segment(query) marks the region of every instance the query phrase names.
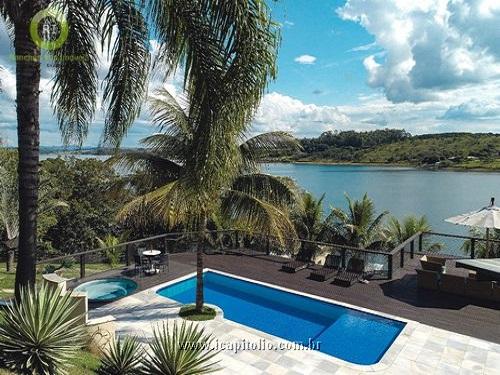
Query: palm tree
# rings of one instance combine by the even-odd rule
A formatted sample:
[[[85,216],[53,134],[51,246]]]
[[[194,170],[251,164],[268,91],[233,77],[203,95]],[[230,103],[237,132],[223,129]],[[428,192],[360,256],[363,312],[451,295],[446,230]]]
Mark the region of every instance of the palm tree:
[[[34,284],[38,193],[39,135],[40,44],[36,44],[29,35],[30,22],[38,12],[50,5],[57,7],[58,13],[53,17],[60,20],[63,13],[70,27],[67,39],[60,48],[47,51],[57,60],[52,98],[64,141],[82,144],[95,111],[98,82],[98,64],[97,43],[112,45],[108,50],[112,56],[109,71],[104,81],[103,101],[107,106],[103,142],[118,145],[138,114],[146,90],[150,57],[149,48],[150,33],[159,43],[157,66],[164,67],[165,77],[182,65],[185,78],[184,83],[192,106],[190,114],[198,126],[193,134],[192,151],[186,161],[186,167],[189,171],[170,193],[180,198],[174,191],[184,191],[185,207],[198,208],[200,213],[190,221],[193,226],[202,227],[210,208],[211,192],[218,191],[239,163],[231,158],[236,148],[234,140],[247,125],[260,100],[269,77],[275,75],[275,61],[278,38],[275,24],[270,21],[268,9],[263,0],[238,0],[223,2],[216,0],[151,0],[144,2],[125,0],[37,0],[12,1],[0,0],[0,14],[10,27],[16,56],[17,111],[19,164],[19,262],[16,273],[16,295],[19,296],[20,286]],[[145,9],[138,8],[142,4],[147,4]],[[146,27],[151,24],[151,34]]]
[[[19,299],[21,286],[33,285],[35,281],[35,253],[37,241],[37,217],[39,178],[39,106],[41,55],[41,48],[48,48],[47,53],[57,61],[54,71],[52,98],[55,112],[65,143],[75,142],[81,144],[85,137],[96,108],[96,99],[99,85],[97,72],[99,64],[97,49],[99,39],[105,44],[116,34],[110,53],[111,61],[109,72],[104,81],[104,103],[108,105],[103,141],[118,144],[137,115],[145,92],[149,67],[149,36],[145,22],[135,2],[124,0],[37,0],[12,1],[0,0],[0,13],[9,30],[16,57],[16,102],[18,135],[19,243],[19,255],[16,273],[16,295]],[[30,35],[30,24],[36,14],[48,8],[47,19],[57,20],[62,34],[65,27],[61,19],[66,19],[70,29],[64,42],[57,50],[50,41],[39,39],[36,43]]]
[[[377,248],[381,246],[382,240],[382,228],[383,220],[389,211],[385,211],[378,215],[376,215],[373,201],[365,194],[361,200],[353,200],[346,194],[346,198],[348,206],[346,211],[334,207],[326,220],[333,233],[336,242],[350,246],[364,248]]]
[[[13,270],[14,258],[14,252],[17,246],[19,230],[18,201],[18,176],[16,167],[17,161],[17,153],[9,151],[0,151],[0,160],[2,163],[0,166],[0,228],[5,232],[6,238],[4,244],[7,249],[8,254],[7,259],[7,271]],[[42,176],[40,184],[38,208],[37,209],[37,215],[42,215],[54,211],[56,208],[67,207],[67,203],[61,200],[53,199],[53,194],[46,178]]]
[[[308,192],[303,192],[300,203],[292,213],[292,219],[294,223],[297,235],[301,239],[309,241],[330,241],[332,233],[324,216],[323,206],[324,194],[318,199],[315,199],[313,195]],[[302,242],[296,258],[303,261],[311,261],[312,259],[320,249],[317,245],[309,242]]]
[[[389,246],[394,247],[404,242],[408,239],[417,234],[417,233],[430,232],[432,229],[425,216],[408,215],[400,221],[396,217],[391,216],[382,231],[382,236],[384,240]],[[423,250],[427,252],[437,252],[442,248],[442,244],[434,242],[430,243],[424,236],[422,246]]]
[[[118,216],[119,220],[138,224],[145,223],[153,217],[160,215],[162,223],[169,227],[181,225],[190,230],[191,211],[189,207],[174,194],[179,194],[180,199],[190,192],[181,190],[186,188],[178,186],[188,172],[186,160],[192,149],[193,130],[196,125],[190,123],[189,114],[184,111],[179,103],[167,91],[161,90],[157,98],[151,101],[153,120],[165,133],[153,135],[142,140],[143,150],[117,154],[110,161],[131,172],[125,180],[141,194],[122,209]],[[241,164],[234,176],[230,176],[226,184],[222,185],[218,195],[213,197],[214,209],[207,214],[204,225],[197,228],[203,233],[209,221],[216,225],[222,221],[230,223],[232,227],[241,226],[276,237],[282,241],[289,236],[294,236],[294,229],[287,210],[296,200],[295,186],[290,180],[262,173],[257,163],[259,159],[282,150],[294,150],[300,147],[296,139],[284,132],[271,132],[252,137],[239,144],[237,157],[241,158]],[[203,269],[203,264],[198,262],[198,270],[201,275]],[[202,256],[202,249],[199,245],[198,258]],[[208,238],[199,238],[201,244]]]

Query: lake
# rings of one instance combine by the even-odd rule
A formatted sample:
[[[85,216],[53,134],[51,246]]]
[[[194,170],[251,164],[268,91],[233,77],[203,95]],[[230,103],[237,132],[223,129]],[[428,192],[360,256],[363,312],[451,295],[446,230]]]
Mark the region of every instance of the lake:
[[[450,171],[435,171],[412,168],[400,167],[344,165],[308,164],[270,163],[263,166],[264,172],[292,178],[301,186],[319,198],[325,192],[324,207],[326,213],[330,206],[346,208],[345,193],[358,200],[365,192],[373,200],[378,212],[388,210],[393,215],[400,218],[410,214],[425,215],[434,231],[457,234],[467,234],[467,228],[446,223],[443,219],[477,209],[488,204],[491,197],[496,196],[500,201],[500,173],[492,172]],[[106,155],[66,154],[66,156],[75,156],[79,158],[96,158],[104,161],[110,157]],[[59,154],[41,154],[41,159],[62,156]]]
[[[292,164],[274,163],[265,165],[264,171],[276,175],[291,177],[301,186],[318,197],[325,193],[324,206],[326,212],[329,206],[346,208],[345,193],[353,198],[360,199],[365,192],[374,202],[378,213],[387,210],[396,217],[401,218],[409,214],[426,215],[435,232],[462,234],[468,233],[465,228],[444,222],[445,218],[478,209],[489,204],[490,198],[495,196],[500,200],[500,173],[486,172],[436,171],[408,168],[376,166],[333,165],[311,164]]]

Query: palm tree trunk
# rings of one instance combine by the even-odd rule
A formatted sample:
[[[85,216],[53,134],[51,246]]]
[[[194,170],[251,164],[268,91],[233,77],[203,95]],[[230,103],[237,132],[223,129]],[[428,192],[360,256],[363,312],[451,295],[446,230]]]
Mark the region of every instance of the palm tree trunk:
[[[17,297],[19,297],[20,288],[29,285],[35,285],[35,260],[37,221],[37,212],[39,175],[39,95],[40,73],[40,50],[32,41],[29,35],[28,17],[23,17],[25,22],[16,22],[15,29],[16,78],[17,95],[18,145],[19,160],[18,169],[19,193],[19,241],[15,288]]]
[[[201,313],[203,308],[204,302],[204,296],[203,273],[203,255],[205,238],[204,237],[204,233],[207,223],[206,217],[202,220],[202,224],[199,229],[199,235],[197,247],[196,266],[197,275],[196,296],[196,305],[195,307],[196,311]]]

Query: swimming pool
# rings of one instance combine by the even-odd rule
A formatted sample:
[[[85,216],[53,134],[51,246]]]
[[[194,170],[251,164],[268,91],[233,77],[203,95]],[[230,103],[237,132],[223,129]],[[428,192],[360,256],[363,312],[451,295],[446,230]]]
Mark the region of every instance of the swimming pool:
[[[127,296],[137,289],[137,284],[132,280],[124,278],[105,278],[86,282],[75,288],[75,291],[83,292],[87,292],[89,302],[109,302]]]
[[[311,341],[319,344],[315,349],[352,363],[364,365],[370,365],[378,362],[405,326],[405,323],[293,293],[209,271],[204,273],[204,286],[205,302],[219,306],[224,312],[225,318],[282,338],[294,342],[299,342],[308,347]],[[193,277],[170,285],[157,291],[159,295],[184,303],[192,303],[195,299],[196,278]]]

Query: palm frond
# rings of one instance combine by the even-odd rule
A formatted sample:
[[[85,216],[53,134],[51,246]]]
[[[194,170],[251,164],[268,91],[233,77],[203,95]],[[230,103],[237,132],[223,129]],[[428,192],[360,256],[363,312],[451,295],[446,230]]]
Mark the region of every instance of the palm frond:
[[[118,145],[140,112],[141,105],[146,94],[150,64],[149,41],[149,34],[146,22],[136,2],[132,0],[102,0],[104,4],[101,12],[105,17],[102,40],[111,42],[114,28],[118,33],[112,48],[112,58],[109,72],[105,79],[103,98],[108,107],[103,138],[104,143]]]
[[[163,134],[159,133],[144,138],[140,140],[141,145],[149,149],[153,152],[163,156],[163,157],[172,159],[179,163],[184,163],[187,157],[187,153],[189,148],[189,139],[183,137],[178,135]]]
[[[133,174],[139,173],[144,179],[142,183],[156,188],[160,186],[178,179],[182,175],[183,167],[177,163],[159,154],[148,151],[128,151],[117,153],[112,156],[107,162],[125,171],[131,172]]]
[[[276,131],[260,134],[248,139],[240,145],[240,151],[243,156],[243,160],[249,170],[253,169],[256,162],[260,161],[264,158],[272,156],[277,156],[285,152],[296,151],[301,150],[301,143],[289,133],[280,131]]]
[[[193,130],[187,114],[178,101],[171,95],[169,91],[165,89],[161,89],[156,91],[149,101],[150,109],[153,117],[152,121],[156,125],[166,134],[185,139],[190,139],[192,136]]]
[[[55,70],[54,86],[51,96],[62,137],[65,144],[74,142],[81,145],[88,133],[89,126],[94,116],[98,86],[97,67],[99,63],[96,48],[96,42],[98,34],[98,26],[97,11],[93,0],[57,0],[52,4],[59,7],[65,13],[70,28],[67,40],[61,47],[51,52],[56,63]]]
[[[253,231],[257,232],[266,233],[277,238],[279,242],[284,243],[286,238],[292,238],[296,237],[295,229],[288,213],[286,210],[243,191],[229,190],[224,194],[221,204],[221,211],[224,216],[237,223],[242,223]]]
[[[259,173],[252,174],[246,174],[238,176],[234,181],[232,186],[232,190],[237,190],[278,206],[284,207],[292,205],[296,202],[296,190],[294,186],[289,183],[291,182],[287,179],[267,174]]]

